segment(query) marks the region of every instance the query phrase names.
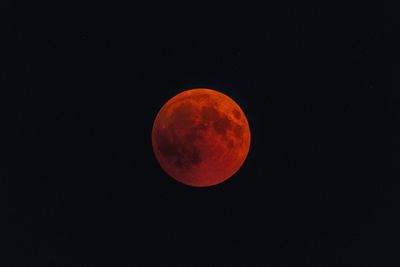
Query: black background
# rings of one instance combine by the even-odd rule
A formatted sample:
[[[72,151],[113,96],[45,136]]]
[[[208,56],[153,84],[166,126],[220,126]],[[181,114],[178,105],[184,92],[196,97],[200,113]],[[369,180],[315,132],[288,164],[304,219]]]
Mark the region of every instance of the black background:
[[[24,4],[9,3],[2,19],[11,38],[4,36],[2,101],[4,109],[5,155],[1,169],[1,196],[7,225],[4,262],[85,263],[164,263],[179,264],[234,263],[282,266],[344,266],[396,266],[399,262],[400,238],[397,219],[400,208],[398,170],[400,136],[399,117],[399,20],[396,5],[342,4],[334,1],[319,5],[291,2],[258,6],[196,2],[177,5],[155,3],[141,4],[131,1],[68,5],[32,1]],[[181,91],[197,87],[212,88],[226,93],[238,102],[246,113],[251,127],[252,141],[249,156],[240,171],[227,182],[211,188],[193,188],[177,183],[162,171],[155,159],[151,147],[151,127],[157,112],[168,99]]]

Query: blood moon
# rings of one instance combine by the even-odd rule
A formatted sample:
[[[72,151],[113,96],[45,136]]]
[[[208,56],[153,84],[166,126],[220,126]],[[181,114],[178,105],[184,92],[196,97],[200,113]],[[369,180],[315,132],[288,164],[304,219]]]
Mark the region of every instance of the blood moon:
[[[152,131],[152,144],[155,155],[163,170],[176,180],[187,185],[201,187],[216,185],[226,180],[236,173],[245,161],[250,147],[250,131],[248,122],[244,113],[237,103],[226,95],[215,90],[199,88],[183,91],[169,100],[161,109],[155,119]]]

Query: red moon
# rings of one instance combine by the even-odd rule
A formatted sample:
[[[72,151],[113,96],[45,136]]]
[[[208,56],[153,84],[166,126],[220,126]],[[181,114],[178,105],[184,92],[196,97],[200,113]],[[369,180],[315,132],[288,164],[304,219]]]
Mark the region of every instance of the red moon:
[[[246,117],[243,111],[236,102],[226,95],[215,90],[201,88],[184,91],[169,100],[161,109],[155,119],[152,131],[152,146],[156,158],[165,172],[178,181],[189,186],[202,187],[212,186],[224,182],[238,171],[246,159],[250,145],[250,128]]]

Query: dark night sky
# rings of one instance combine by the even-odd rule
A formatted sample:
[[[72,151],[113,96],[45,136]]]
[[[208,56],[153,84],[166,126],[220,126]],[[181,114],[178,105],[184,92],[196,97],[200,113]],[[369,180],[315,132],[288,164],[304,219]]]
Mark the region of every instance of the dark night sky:
[[[79,263],[240,263],[282,266],[399,266],[400,237],[398,214],[400,209],[399,154],[400,139],[399,20],[396,5],[340,4],[336,1],[322,5],[307,5],[298,1],[261,6],[209,5],[199,2],[177,7],[169,4],[136,4],[132,1],[69,5],[32,1],[24,4],[12,3],[2,22],[12,37],[3,51],[1,98],[4,102],[5,156],[0,169],[1,200],[7,224],[3,230],[10,238],[4,238],[6,257],[1,257],[0,262]],[[157,112],[168,99],[183,90],[197,87],[212,88],[226,93],[239,103],[247,115],[252,132],[252,142],[249,155],[242,169],[226,183],[210,188],[191,188],[178,183],[166,175],[157,164],[151,148],[151,127]]]

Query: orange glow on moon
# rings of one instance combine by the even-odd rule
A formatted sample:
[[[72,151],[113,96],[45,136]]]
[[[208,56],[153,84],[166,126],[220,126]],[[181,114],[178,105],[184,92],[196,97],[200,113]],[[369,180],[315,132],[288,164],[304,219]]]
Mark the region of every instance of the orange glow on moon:
[[[246,159],[250,145],[250,129],[246,116],[237,103],[226,95],[214,90],[201,88],[184,91],[169,100],[160,110],[154,122],[152,133],[152,144],[154,153],[163,170],[176,180],[187,185],[199,187],[211,186],[224,182],[238,171]]]

